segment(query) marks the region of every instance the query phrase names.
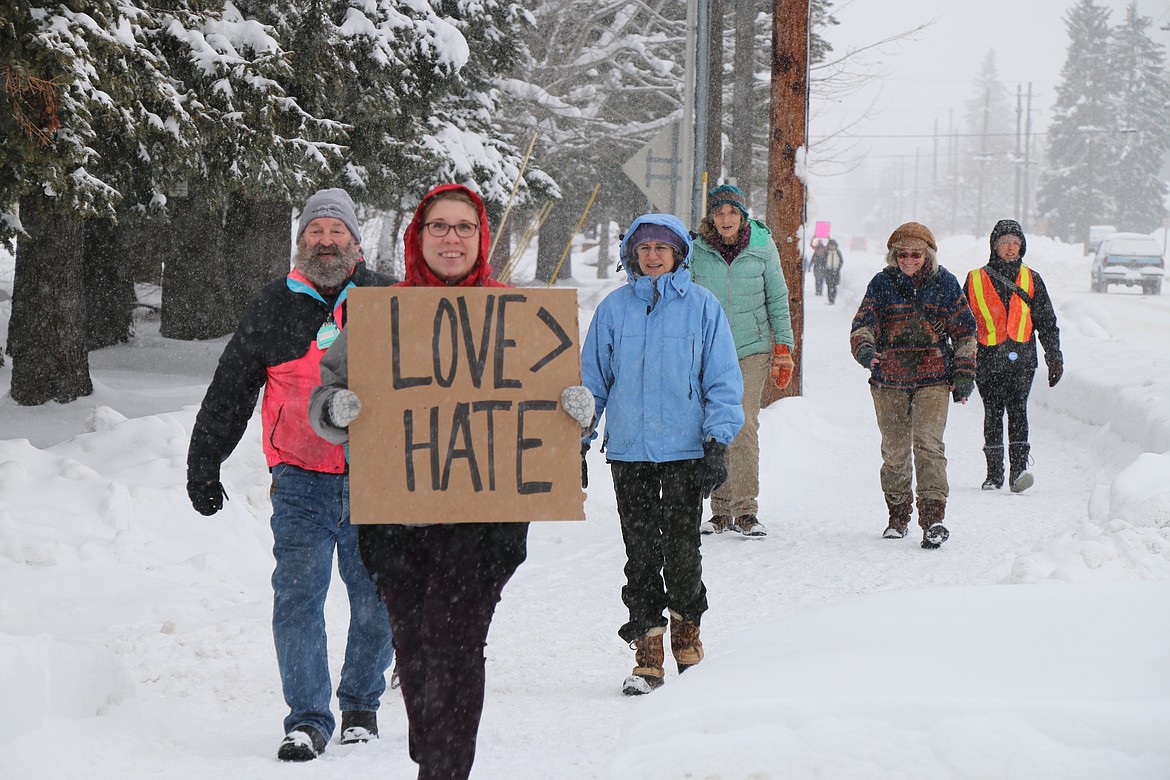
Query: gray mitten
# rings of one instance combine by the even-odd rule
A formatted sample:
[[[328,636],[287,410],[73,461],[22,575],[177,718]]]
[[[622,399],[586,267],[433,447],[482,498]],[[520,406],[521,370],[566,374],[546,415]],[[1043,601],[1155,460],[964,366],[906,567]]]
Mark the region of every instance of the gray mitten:
[[[588,388],[582,385],[566,387],[562,392],[560,401],[563,409],[578,422],[582,430],[592,430],[594,416],[596,407],[593,394]]]
[[[338,428],[347,428],[350,424],[359,414],[361,410],[361,404],[357,394],[347,389],[342,389],[335,393],[326,404],[326,411],[329,423]]]

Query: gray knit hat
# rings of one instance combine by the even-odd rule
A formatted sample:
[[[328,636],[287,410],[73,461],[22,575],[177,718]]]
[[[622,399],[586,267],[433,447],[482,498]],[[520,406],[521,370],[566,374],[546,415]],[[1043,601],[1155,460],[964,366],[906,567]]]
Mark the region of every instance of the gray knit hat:
[[[308,224],[315,219],[325,217],[334,218],[343,222],[349,230],[356,244],[361,244],[361,236],[352,199],[344,189],[332,188],[317,191],[309,198],[300,214],[296,239],[300,240]]]

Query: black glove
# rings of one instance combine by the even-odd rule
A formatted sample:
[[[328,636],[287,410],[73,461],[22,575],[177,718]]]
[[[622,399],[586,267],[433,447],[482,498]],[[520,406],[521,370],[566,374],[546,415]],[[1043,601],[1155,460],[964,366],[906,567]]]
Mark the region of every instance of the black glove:
[[[701,478],[702,496],[705,499],[710,497],[711,493],[725,482],[728,476],[727,457],[727,446],[712,439],[703,444],[704,454],[702,461],[702,474]]]
[[[867,369],[871,369],[871,364],[875,355],[874,347],[866,345],[859,348],[855,357],[856,361],[862,366]]]
[[[956,375],[953,379],[953,400],[958,403],[970,398],[974,389],[974,380],[966,376]]]
[[[1063,361],[1054,361],[1048,365],[1048,383],[1050,387],[1054,387],[1060,380],[1063,374]]]
[[[586,489],[588,486],[588,469],[586,455],[589,449],[589,445],[584,443],[581,445],[581,479],[582,489]]]
[[[227,496],[226,491],[218,479],[211,480],[189,480],[187,484],[187,492],[193,508],[202,515],[207,516],[213,515],[222,509],[224,500]]]

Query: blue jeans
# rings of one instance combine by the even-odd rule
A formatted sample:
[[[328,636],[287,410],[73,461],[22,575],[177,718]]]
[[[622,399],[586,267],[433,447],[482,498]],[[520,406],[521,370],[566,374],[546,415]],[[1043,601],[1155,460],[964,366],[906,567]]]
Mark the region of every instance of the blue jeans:
[[[336,727],[330,708],[331,689],[324,608],[331,578],[335,548],[338,556],[338,570],[348,592],[350,611],[347,644],[337,692],[340,710],[376,711],[386,687],[385,673],[393,658],[390,627],[385,606],[359,555],[358,530],[350,522],[348,475],[314,472],[283,464],[273,467],[272,527],[276,565],[272,578],[274,595],[273,632],[284,697],[290,711],[284,722],[286,733],[299,725],[313,725],[328,740]]]

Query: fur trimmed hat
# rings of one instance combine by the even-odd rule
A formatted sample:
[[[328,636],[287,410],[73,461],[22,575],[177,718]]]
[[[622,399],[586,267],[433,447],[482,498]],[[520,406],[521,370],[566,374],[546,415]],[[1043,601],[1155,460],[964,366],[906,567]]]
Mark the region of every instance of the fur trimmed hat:
[[[338,219],[344,223],[349,230],[356,244],[361,244],[361,236],[353,202],[346,190],[338,188],[317,190],[307,201],[299,216],[296,240],[300,240],[308,224],[315,219],[325,217]]]
[[[1017,221],[1009,219],[1001,219],[996,223],[991,232],[990,237],[990,245],[991,253],[993,258],[997,257],[996,250],[996,246],[1000,239],[1007,235],[1013,235],[1018,237],[1021,243],[1019,257],[1023,258],[1026,252],[1026,239],[1021,226]]]
[[[707,193],[706,206],[706,213],[710,214],[713,210],[724,204],[730,204],[739,209],[746,221],[749,217],[747,207],[745,194],[735,185],[725,184],[711,188]]]
[[[907,222],[895,229],[887,241],[887,250],[904,249],[913,250],[928,247],[933,251],[937,251],[937,244],[933,235],[929,228],[919,222]]]

